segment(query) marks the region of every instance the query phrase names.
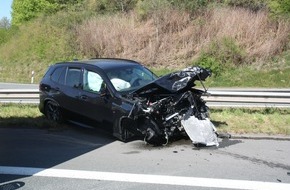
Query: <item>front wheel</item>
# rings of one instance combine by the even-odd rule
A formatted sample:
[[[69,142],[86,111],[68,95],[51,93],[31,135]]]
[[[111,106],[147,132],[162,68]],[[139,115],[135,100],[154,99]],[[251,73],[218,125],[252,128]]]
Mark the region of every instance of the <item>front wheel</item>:
[[[61,123],[63,120],[63,119],[59,105],[55,102],[51,101],[48,101],[45,106],[45,115],[48,119],[57,123]]]

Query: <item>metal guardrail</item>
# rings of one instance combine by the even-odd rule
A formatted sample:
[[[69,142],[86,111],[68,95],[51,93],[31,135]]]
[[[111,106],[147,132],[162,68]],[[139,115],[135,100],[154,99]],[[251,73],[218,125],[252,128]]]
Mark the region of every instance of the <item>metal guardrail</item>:
[[[224,89],[220,88],[218,89],[213,89],[208,91],[208,95],[203,96],[203,98],[207,103],[208,106],[223,107],[279,107],[290,108],[290,89]],[[39,103],[39,89],[0,89],[0,102],[5,103],[30,103],[35,104]]]
[[[203,98],[207,101],[209,106],[230,107],[279,107],[290,108],[290,89],[232,89],[222,90],[207,91],[211,94]]]
[[[0,89],[0,102],[3,103],[22,103],[27,104],[25,103],[32,104],[38,104],[39,102],[39,90],[37,89]]]

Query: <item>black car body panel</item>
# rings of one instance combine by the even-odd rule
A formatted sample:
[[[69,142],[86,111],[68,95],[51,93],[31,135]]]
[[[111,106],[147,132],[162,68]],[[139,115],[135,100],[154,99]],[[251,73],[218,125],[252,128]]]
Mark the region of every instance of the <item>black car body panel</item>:
[[[141,137],[146,142],[157,145],[164,144],[181,136],[187,135],[185,129],[184,125],[190,122],[194,122],[208,119],[208,108],[203,100],[201,96],[205,91],[194,89],[195,81],[203,81],[211,75],[210,71],[200,67],[190,67],[178,72],[174,72],[159,78],[147,69],[135,61],[120,59],[92,59],[94,60],[68,62],[55,64],[50,67],[40,83],[40,100],[39,109],[43,113],[50,119],[57,121],[66,120],[94,126],[102,126],[112,130],[113,135],[119,139],[125,141],[133,137]],[[211,134],[216,132],[211,126],[203,129]],[[213,144],[219,145],[214,137]],[[197,118],[197,120],[187,120],[192,117]]]

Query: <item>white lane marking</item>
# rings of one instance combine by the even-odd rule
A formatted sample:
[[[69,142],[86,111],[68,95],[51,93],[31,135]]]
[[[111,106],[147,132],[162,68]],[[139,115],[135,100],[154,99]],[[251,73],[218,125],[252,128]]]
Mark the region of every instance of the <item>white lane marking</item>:
[[[109,172],[87,171],[76,170],[58,169],[33,168],[27,167],[14,167],[0,166],[0,174],[18,175],[31,176],[52,177],[65,178],[84,179],[97,180],[116,181],[123,182],[142,183],[159,184],[170,185],[200,187],[226,188],[237,189],[262,190],[290,190],[290,183],[283,183],[263,182],[259,181],[237,180],[225,179],[205,178],[191,177],[173,176],[159,175],[139,174],[121,173]]]

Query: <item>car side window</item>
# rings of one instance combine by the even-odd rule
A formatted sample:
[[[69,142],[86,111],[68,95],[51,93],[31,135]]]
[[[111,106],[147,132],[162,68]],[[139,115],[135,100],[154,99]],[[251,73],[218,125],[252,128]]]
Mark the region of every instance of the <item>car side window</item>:
[[[91,92],[95,92],[96,93],[100,92],[101,89],[104,84],[104,82],[101,76],[97,73],[92,71],[84,70],[83,86],[83,90]]]
[[[59,79],[61,74],[64,69],[64,67],[58,67],[60,68],[56,68],[51,75],[51,80],[55,82],[59,83]]]
[[[80,86],[81,70],[80,68],[68,68],[65,83],[66,85],[71,87],[78,88]]]
[[[60,84],[64,85],[65,83],[65,78],[67,69],[65,66],[64,69],[62,71],[60,76],[58,80],[59,84]]]

